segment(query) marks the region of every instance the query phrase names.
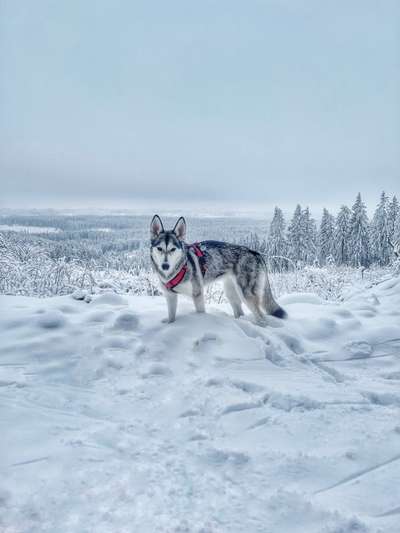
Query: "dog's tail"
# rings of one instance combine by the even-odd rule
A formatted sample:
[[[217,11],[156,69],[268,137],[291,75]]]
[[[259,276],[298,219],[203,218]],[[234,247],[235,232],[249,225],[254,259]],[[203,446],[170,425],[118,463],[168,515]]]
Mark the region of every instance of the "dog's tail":
[[[281,307],[277,304],[278,306],[271,314],[276,317],[279,318],[284,319],[288,317],[287,312]]]
[[[264,258],[262,258],[264,266],[265,276],[265,282],[263,298],[263,306],[267,314],[283,319],[287,318],[287,313],[276,301],[273,296],[271,288],[269,282],[267,268]]]
[[[266,284],[264,292],[263,305],[266,312],[271,315],[278,318],[283,319],[287,318],[287,312],[278,304],[274,298],[267,278],[266,279]]]

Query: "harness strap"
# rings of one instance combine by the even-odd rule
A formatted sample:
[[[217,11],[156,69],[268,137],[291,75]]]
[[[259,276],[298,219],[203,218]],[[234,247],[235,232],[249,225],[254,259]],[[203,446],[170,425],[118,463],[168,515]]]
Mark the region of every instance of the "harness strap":
[[[202,257],[205,255],[199,247],[197,243],[193,243],[189,248],[192,248],[195,253],[197,257]]]
[[[184,278],[188,269],[186,262],[175,276],[170,280],[166,283],[163,284],[167,289],[171,290],[180,284]],[[200,267],[203,277],[204,277],[206,270],[205,253],[200,249],[199,244],[196,243],[189,245],[189,249],[192,249],[199,260]]]
[[[204,253],[199,246],[198,243],[194,243],[189,247],[192,248],[196,256],[198,257],[199,261],[200,268],[203,276],[203,278],[207,269],[206,262],[206,258]]]
[[[164,284],[164,286],[168,289],[172,289],[181,283],[187,271],[187,264],[185,263],[178,273],[171,280]]]

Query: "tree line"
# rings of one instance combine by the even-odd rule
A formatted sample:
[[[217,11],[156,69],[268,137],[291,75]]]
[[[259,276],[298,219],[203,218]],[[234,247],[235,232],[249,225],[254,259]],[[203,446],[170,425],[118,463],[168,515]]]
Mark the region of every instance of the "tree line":
[[[358,267],[367,267],[372,264],[388,265],[399,252],[400,242],[400,208],[396,195],[390,199],[383,191],[371,221],[369,220],[366,207],[359,192],[352,207],[343,204],[335,217],[324,207],[319,228],[308,207],[303,208],[298,204],[287,226],[282,210],[276,206],[270,226],[269,236],[264,245],[264,251],[269,256],[272,269],[283,269],[290,268],[290,264],[300,265],[311,264],[323,266],[328,264],[343,265]]]

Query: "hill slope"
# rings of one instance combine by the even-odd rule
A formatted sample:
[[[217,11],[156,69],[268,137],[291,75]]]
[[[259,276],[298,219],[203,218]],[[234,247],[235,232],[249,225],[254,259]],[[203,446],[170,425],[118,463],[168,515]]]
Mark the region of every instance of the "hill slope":
[[[1,439],[0,530],[8,532],[97,533],[130,532],[202,532],[341,533],[377,531],[397,533],[400,516],[400,315],[400,280],[396,278],[353,294],[340,305],[327,303],[312,295],[294,294],[280,300],[291,316],[285,323],[273,318],[265,329],[254,325],[248,318],[234,320],[223,305],[210,307],[206,315],[194,315],[190,302],[180,301],[178,321],[171,325],[160,323],[166,312],[163,298],[123,297],[108,292],[94,298],[90,304],[67,297],[43,299],[0,296],[0,399]]]

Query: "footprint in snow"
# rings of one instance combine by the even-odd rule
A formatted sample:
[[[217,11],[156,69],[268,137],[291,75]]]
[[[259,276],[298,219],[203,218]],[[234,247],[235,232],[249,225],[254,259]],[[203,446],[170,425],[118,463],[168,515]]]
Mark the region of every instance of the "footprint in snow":
[[[56,310],[50,310],[52,311],[47,311],[39,316],[37,320],[38,326],[45,329],[52,329],[61,328],[66,325],[67,322],[65,317],[60,311]]]
[[[375,306],[380,305],[380,302],[376,295],[373,292],[367,299],[371,304]]]
[[[108,354],[104,356],[103,361],[104,366],[115,370],[121,370],[125,365],[125,358],[120,354],[117,353],[113,354]]]
[[[229,382],[233,387],[246,393],[251,394],[265,391],[265,387],[260,385],[257,383],[240,380],[233,380]]]
[[[204,433],[198,432],[190,436],[188,440],[191,441],[197,441],[208,440],[208,436]]]
[[[282,340],[289,349],[296,354],[300,354],[304,352],[305,351],[303,346],[299,339],[293,336],[286,333],[281,332],[277,332],[278,337]]]
[[[139,321],[137,315],[132,312],[124,312],[119,315],[116,319],[113,326],[113,330],[132,331],[138,327]]]
[[[206,461],[217,465],[231,464],[237,466],[239,466],[248,463],[250,459],[249,455],[245,453],[231,450],[226,450],[214,448],[210,448],[205,455]]]
[[[130,340],[124,337],[117,336],[113,336],[111,337],[106,339],[103,344],[102,346],[105,348],[117,349],[124,350],[129,348],[131,343]]]
[[[168,376],[172,374],[172,373],[171,369],[167,366],[163,364],[159,363],[153,363],[149,365],[140,373],[141,377],[145,379],[153,377],[166,376]]]
[[[210,343],[216,342],[220,340],[218,336],[216,334],[212,333],[206,333],[199,339],[195,340],[193,346],[193,350],[198,350],[206,346]]]
[[[183,412],[179,415],[182,418],[184,418],[196,416],[200,416],[201,412],[200,413],[200,409],[196,408],[191,408]]]
[[[106,292],[97,297],[93,298],[92,305],[107,305],[120,306],[124,306],[128,305],[128,301],[119,295],[113,292]]]
[[[367,310],[363,310],[358,313],[358,314],[363,317],[366,318],[372,318],[376,316],[376,312],[374,311]]]
[[[61,313],[72,314],[76,314],[78,311],[75,307],[68,305],[65,304],[58,307],[59,311],[63,312]]]
[[[334,311],[334,313],[335,315],[344,319],[348,319],[353,318],[353,314],[349,311],[346,309],[338,309]]]
[[[273,364],[277,366],[284,366],[285,362],[285,360],[277,351],[276,347],[270,346],[265,346],[264,351],[266,361],[267,360]],[[301,353],[303,352],[298,352]]]
[[[350,341],[343,346],[343,348],[347,354],[353,358],[366,358],[371,356],[373,349],[371,345],[366,341]]]
[[[225,384],[225,380],[221,378],[214,378],[214,377],[207,379],[204,383],[206,387],[221,387]]]
[[[106,322],[112,315],[113,317],[113,312],[111,311],[105,310],[107,311],[97,311],[92,313],[88,315],[87,320],[87,322],[92,323],[99,323]]]
[[[324,339],[331,337],[336,334],[338,329],[336,321],[332,319],[326,318],[320,318],[316,320],[306,319],[302,320],[303,325],[304,329],[304,335],[307,339],[312,340]]]

